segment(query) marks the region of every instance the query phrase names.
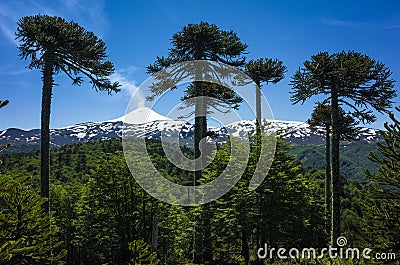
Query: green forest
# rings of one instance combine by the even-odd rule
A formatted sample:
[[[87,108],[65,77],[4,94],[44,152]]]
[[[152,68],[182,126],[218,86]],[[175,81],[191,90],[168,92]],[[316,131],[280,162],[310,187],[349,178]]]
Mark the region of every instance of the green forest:
[[[223,30],[214,24],[202,22],[185,26],[172,37],[168,55],[159,57],[147,68],[149,76],[176,63],[205,60],[223,63],[246,73],[256,84],[256,119],[255,134],[248,141],[240,140],[239,146],[249,144],[250,152],[244,173],[234,187],[218,199],[202,205],[186,206],[167,204],[153,197],[139,186],[132,173],[151,177],[151,172],[141,160],[130,161],[129,168],[121,139],[94,141],[50,148],[50,113],[55,74],[65,74],[77,86],[87,78],[97,92],[118,93],[121,85],[108,79],[114,71],[114,64],[107,60],[106,45],[100,38],[76,24],[59,17],[38,15],[20,18],[16,35],[19,42],[20,59],[28,61],[28,68],[41,70],[42,80],[41,143],[39,151],[33,146],[23,146],[24,152],[18,152],[18,147],[2,146],[0,174],[0,264],[255,264],[400,264],[400,135],[399,108],[392,103],[396,95],[390,69],[367,55],[355,51],[321,52],[311,56],[291,77],[291,103],[296,104],[312,100],[315,95],[323,100],[315,102],[315,109],[308,122],[313,129],[323,128],[326,144],[318,146],[292,146],[278,135],[271,167],[264,172],[264,181],[254,190],[248,189],[262,155],[262,146],[265,135],[261,117],[261,88],[284,79],[286,68],[281,60],[266,58],[246,60],[248,46],[231,30]],[[163,177],[177,184],[188,186],[209,183],[223,172],[231,158],[231,142],[239,140],[232,136],[214,151],[214,159],[206,168],[193,172],[177,168],[166,156],[161,141],[146,139],[146,149],[152,163]],[[194,146],[178,149],[189,159],[201,157],[201,140],[212,136],[207,129],[208,110],[220,106],[212,101],[195,101],[198,96],[217,98],[229,109],[239,109],[242,99],[230,87],[196,81],[187,87],[182,98],[204,115],[196,116],[194,123]],[[351,140],[360,126],[376,121],[375,111],[391,118],[381,133],[383,140],[375,145]],[[302,249],[313,248],[318,254],[329,246],[334,247],[342,254],[349,248],[361,249],[360,256],[332,258],[327,255],[312,258],[312,252],[306,257]],[[151,92],[154,97],[174,88],[156,87]],[[0,101],[1,108],[13,102]],[[363,249],[371,249],[367,256],[361,254]],[[339,145],[344,141],[351,141],[351,145]],[[294,247],[301,251],[287,251]]]
[[[45,217],[41,211],[41,199],[38,191],[40,184],[40,152],[26,154],[6,155],[2,157],[2,202],[10,207],[6,221],[2,220],[3,233],[10,235],[19,231],[23,235],[44,235],[43,241],[52,238],[53,255],[60,255],[60,259],[68,264],[135,264],[154,264],[158,259],[163,264],[190,264],[194,256],[202,264],[209,254],[215,264],[244,264],[247,258],[250,264],[257,264],[256,251],[260,246],[258,242],[267,242],[273,246],[304,247],[312,245],[318,249],[328,245],[329,237],[325,227],[327,220],[324,216],[324,170],[303,167],[291,153],[293,149],[284,140],[279,140],[273,165],[262,185],[252,192],[248,192],[248,182],[252,174],[250,163],[246,173],[232,190],[217,201],[197,207],[184,207],[171,205],[160,202],[149,195],[138,186],[126,166],[121,141],[117,139],[68,145],[51,150],[51,209],[52,231],[45,226],[37,227]],[[373,246],[375,251],[398,252],[398,231],[393,230],[400,223],[394,207],[382,208],[386,200],[372,196],[364,182],[342,177],[342,234],[353,247]],[[191,180],[192,174],[177,170],[163,155],[161,143],[156,141],[148,141],[147,146],[157,169],[176,183],[183,183]],[[31,263],[37,253],[47,253],[41,242],[36,242],[34,252],[22,242],[13,246],[2,246],[13,254],[13,259],[25,259]],[[223,169],[224,161],[229,159],[228,146],[220,146],[215,161],[204,176],[205,180]],[[154,220],[156,216],[158,220],[157,258],[150,255]],[[17,212],[10,212],[18,207],[21,211],[26,227],[17,228]],[[251,160],[257,159],[253,149]],[[393,245],[388,248],[386,244],[392,240]],[[192,150],[186,150],[188,155],[193,155]],[[293,264],[302,262],[296,259]]]

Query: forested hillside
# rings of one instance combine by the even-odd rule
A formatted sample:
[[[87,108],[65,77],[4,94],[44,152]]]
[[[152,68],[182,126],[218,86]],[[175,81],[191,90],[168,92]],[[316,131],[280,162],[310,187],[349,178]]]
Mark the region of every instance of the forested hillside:
[[[51,151],[51,209],[54,213],[55,224],[58,228],[56,241],[63,242],[61,247],[68,251],[65,259],[70,264],[90,263],[95,264],[125,264],[133,257],[132,244],[144,244],[138,253],[151,255],[149,251],[154,231],[154,217],[158,219],[158,230],[157,257],[164,264],[182,264],[191,260],[193,253],[199,261],[206,255],[212,255],[218,264],[238,264],[246,259],[256,261],[256,251],[260,246],[258,242],[265,242],[272,246],[290,246],[305,247],[311,244],[316,247],[322,247],[328,245],[328,235],[324,227],[326,220],[323,216],[324,206],[324,172],[313,169],[306,170],[289,152],[293,152],[283,140],[279,140],[275,159],[268,175],[262,185],[252,193],[248,189],[248,184],[251,173],[251,163],[256,159],[253,151],[246,174],[230,192],[214,202],[201,206],[188,208],[161,203],[150,196],[138,186],[126,166],[120,139],[97,141],[64,146]],[[361,205],[371,203],[360,194],[363,186],[359,181],[343,179],[343,233],[352,245],[361,246],[368,243],[368,236],[361,220],[365,219]],[[2,176],[11,181],[15,181],[31,175],[30,183],[35,187],[39,186],[40,165],[38,153],[2,156],[3,163],[1,166]],[[190,184],[193,174],[183,170],[178,170],[163,156],[161,144],[157,141],[148,141],[147,145],[154,164],[164,176],[177,183]],[[229,158],[227,145],[219,148],[215,161],[204,174],[203,182],[222,171]],[[194,152],[190,149],[184,149],[184,153],[190,157]]]
[[[370,152],[376,151],[377,148],[375,143],[371,143],[356,141],[353,141],[344,143],[340,146],[341,156],[340,158],[341,172],[347,179],[355,179],[364,182],[366,181],[365,170],[367,169],[374,172],[376,171],[379,165],[367,159]],[[290,151],[290,153],[295,155],[297,160],[302,163],[303,167],[308,168],[324,169],[325,165],[325,145],[311,146],[307,146],[293,145]]]
[[[367,159],[369,153],[376,150],[376,144],[363,141],[358,141],[349,141],[342,143],[341,148],[342,155],[341,160],[341,171],[347,179],[356,179],[361,181],[365,181],[365,170],[367,169],[375,172],[379,165]],[[309,169],[313,168],[322,170],[325,166],[325,162],[324,158],[325,154],[325,145],[319,145],[314,146],[304,145],[297,145],[295,144],[290,147],[289,153],[295,155],[295,159],[300,162],[304,168]],[[36,144],[25,144],[23,145],[11,146],[2,152],[2,155],[11,155],[9,156],[18,155],[15,157],[26,157],[20,153],[32,153],[39,150],[40,146]]]

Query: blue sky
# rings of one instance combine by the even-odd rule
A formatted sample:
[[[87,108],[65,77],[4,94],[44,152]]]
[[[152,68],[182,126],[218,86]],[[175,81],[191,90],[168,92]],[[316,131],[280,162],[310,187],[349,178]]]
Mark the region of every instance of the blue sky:
[[[220,1],[98,1],[94,0],[10,1],[0,1],[0,99],[9,99],[11,103],[0,111],[0,129],[14,127],[26,129],[40,127],[41,74],[39,70],[26,69],[27,62],[19,60],[17,47],[18,43],[14,38],[18,19],[25,15],[44,14],[61,16],[68,20],[72,20],[94,33],[105,41],[109,58],[115,65],[116,71],[111,79],[120,81],[122,92],[111,96],[101,92],[95,92],[87,81],[81,86],[72,86],[70,81],[62,74],[55,77],[58,86],[54,87],[52,106],[51,129],[83,122],[108,120],[123,115],[133,92],[147,77],[146,66],[152,63],[157,56],[166,55],[172,35],[189,23],[204,21],[217,24],[221,29],[235,31],[243,42],[249,45],[247,58],[252,59],[263,57],[280,58],[288,68],[285,79],[278,84],[265,86],[263,90],[269,102],[275,118],[281,120],[305,121],[312,111],[313,104],[312,100],[302,105],[292,105],[290,101],[290,79],[294,72],[312,55],[320,51],[337,52],[343,50],[353,50],[367,54],[376,60],[384,62],[393,72],[393,79],[400,82],[400,1],[392,1]],[[383,115],[378,115],[378,121],[369,126],[379,128],[389,119]],[[171,104],[176,105],[179,101],[179,97],[171,98]],[[395,105],[400,105],[397,97]]]

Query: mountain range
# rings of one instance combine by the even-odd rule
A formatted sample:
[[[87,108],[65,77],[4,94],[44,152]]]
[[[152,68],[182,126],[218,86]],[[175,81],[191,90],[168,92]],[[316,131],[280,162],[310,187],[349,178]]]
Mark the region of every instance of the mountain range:
[[[143,137],[147,139],[160,139],[162,134],[169,135],[179,135],[181,144],[189,144],[193,142],[194,130],[194,125],[180,120],[172,120],[157,113],[146,107],[141,107],[121,117],[111,120],[100,122],[88,122],[51,130],[50,135],[51,146],[55,147],[70,144],[95,140],[103,140],[122,137],[123,130],[129,130],[129,135],[133,137]],[[303,122],[272,120],[267,122],[266,130],[275,132],[279,131],[288,142],[297,145],[306,145],[310,146],[323,144],[325,140],[323,135],[311,131],[307,123]],[[15,146],[26,144],[32,144],[36,145],[40,143],[40,129],[25,130],[14,128],[10,128],[0,132],[0,145],[10,143]],[[213,141],[222,142],[226,140],[228,130],[234,136],[245,138],[247,133],[254,133],[255,127],[255,120],[242,120],[219,127],[213,127],[208,130],[215,132],[217,136]],[[361,128],[356,139],[365,142],[375,142],[381,140],[380,130],[369,128]]]

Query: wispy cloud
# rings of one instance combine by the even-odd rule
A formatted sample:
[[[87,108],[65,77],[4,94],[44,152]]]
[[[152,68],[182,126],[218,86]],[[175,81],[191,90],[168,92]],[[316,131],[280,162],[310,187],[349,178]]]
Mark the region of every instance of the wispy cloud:
[[[135,71],[139,68],[133,67],[129,68],[126,68],[118,70],[112,75],[111,74],[110,80],[113,82],[117,81],[120,83],[121,87],[121,91],[124,95],[122,96],[129,96],[129,100],[130,99],[134,96],[134,102],[133,102],[136,108],[141,107],[145,105],[145,97],[138,88],[139,88],[136,84],[135,80],[134,80],[129,77],[133,71],[134,72]]]
[[[345,20],[330,18],[322,18],[320,19],[321,23],[331,26],[345,27],[356,28],[361,28],[366,27],[371,25],[368,23],[355,21]]]
[[[400,24],[396,24],[398,25],[390,25],[386,26],[386,28],[387,30],[398,29],[400,28]]]
[[[361,29],[382,30],[390,30],[399,29],[400,27],[400,23],[397,18],[393,21],[390,21],[394,19],[389,19],[386,21],[369,22],[361,21],[344,20],[340,19],[332,18],[321,18],[320,21],[322,23],[329,26],[340,27],[354,28]]]
[[[15,35],[14,30],[13,32],[10,25],[8,24],[11,24],[6,22],[1,16],[0,18],[0,29],[2,33],[3,33],[7,40],[11,41],[13,44],[18,45],[18,41],[15,39]]]
[[[21,68],[17,69],[18,68],[13,65],[14,66],[4,66],[0,67],[0,76],[17,76],[22,74],[26,74],[31,72],[31,70],[27,68]]]

